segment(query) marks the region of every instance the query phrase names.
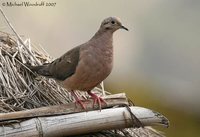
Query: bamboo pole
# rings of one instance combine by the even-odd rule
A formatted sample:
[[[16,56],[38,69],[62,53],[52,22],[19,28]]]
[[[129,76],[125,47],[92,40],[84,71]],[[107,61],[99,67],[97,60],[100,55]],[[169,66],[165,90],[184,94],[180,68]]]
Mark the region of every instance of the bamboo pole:
[[[43,117],[33,118],[22,122],[9,125],[5,125],[0,127],[0,137],[6,136],[7,137],[12,137],[16,136],[25,137],[53,137],[68,136],[84,134],[94,132],[103,131],[101,130],[120,129],[125,128],[132,127],[134,123],[133,123],[130,112],[128,111],[126,107],[121,107],[115,108],[104,109],[100,111],[99,110],[72,114],[56,116],[47,117]],[[167,119],[163,116],[157,112],[144,108],[134,106],[136,107],[130,107],[131,112],[140,120],[143,125],[147,126],[151,125],[160,124],[166,126],[169,124]]]
[[[13,120],[24,119],[28,118],[32,118],[42,116],[62,115],[63,114],[77,113],[82,112],[87,110],[83,110],[80,105],[76,105],[75,103],[70,103],[68,104],[64,104],[52,106],[44,107],[22,111],[13,112],[9,113],[0,113],[0,123],[3,123],[4,121]],[[125,93],[121,93],[119,94],[107,95],[106,97],[102,97],[105,99],[106,103],[105,105],[103,102],[102,106],[102,110],[104,108],[112,107],[117,105],[121,105],[123,104],[128,105],[128,102]],[[93,100],[89,99],[90,100],[84,100],[83,102],[86,106],[88,111],[96,109],[99,109],[97,104],[93,106]]]

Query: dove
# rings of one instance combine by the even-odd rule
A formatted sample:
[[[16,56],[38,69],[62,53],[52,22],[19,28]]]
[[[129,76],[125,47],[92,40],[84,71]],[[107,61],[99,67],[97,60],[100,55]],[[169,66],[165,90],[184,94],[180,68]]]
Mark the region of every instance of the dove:
[[[82,101],[78,97],[75,93],[76,90],[86,92],[90,95],[93,100],[93,105],[97,103],[101,109],[101,103],[106,103],[102,98],[91,92],[92,89],[98,85],[105,79],[106,79],[111,72],[113,67],[113,34],[116,30],[120,29],[129,30],[124,26],[122,25],[121,20],[117,17],[109,17],[104,19],[101,24],[98,30],[90,40],[85,43],[73,48],[60,57],[49,63],[37,66],[29,66],[30,69],[40,75],[55,79],[57,81],[65,88],[70,91],[72,96],[75,98],[76,102],[80,104],[83,109],[87,109],[86,108]]]

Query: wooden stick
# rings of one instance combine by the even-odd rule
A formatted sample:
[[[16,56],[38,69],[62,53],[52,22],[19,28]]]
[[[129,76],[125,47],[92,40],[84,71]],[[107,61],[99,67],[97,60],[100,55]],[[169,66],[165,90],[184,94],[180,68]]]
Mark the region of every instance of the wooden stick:
[[[64,114],[76,113],[85,111],[85,109],[84,111],[78,103],[77,105],[74,103],[70,103],[68,104],[56,105],[54,106],[44,107],[33,109],[22,111],[13,112],[9,113],[1,113],[0,116],[0,123],[4,122],[2,121],[13,120],[29,118],[45,116],[59,115]],[[124,104],[128,105],[127,99],[126,98],[125,93],[123,93],[119,94],[109,95],[105,97],[104,98],[107,104],[102,103],[102,108],[111,107]],[[87,111],[93,110],[95,109],[99,109],[98,106],[99,105],[94,105],[94,109],[93,106],[93,100],[88,99],[90,100],[85,100],[84,103],[87,107]]]
[[[29,120],[24,121],[20,123],[16,123],[11,125],[5,125],[0,127],[0,137],[6,136],[7,137],[19,136],[22,137],[41,137],[39,136],[48,137],[53,137],[68,136],[84,134],[92,132],[96,132],[104,130],[117,129],[127,128],[132,127],[134,123],[131,118],[130,112],[128,111],[126,107],[120,107],[118,108],[114,108],[92,111],[58,116],[44,117],[33,118]],[[168,127],[168,121],[165,117],[158,113],[154,111],[145,108],[139,107],[130,107],[131,112],[140,120],[143,125],[147,126],[156,124],[160,124]]]

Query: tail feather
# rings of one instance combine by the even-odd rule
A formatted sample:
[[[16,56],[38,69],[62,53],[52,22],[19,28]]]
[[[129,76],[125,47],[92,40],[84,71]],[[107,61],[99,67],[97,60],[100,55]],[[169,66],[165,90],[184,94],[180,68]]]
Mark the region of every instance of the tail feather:
[[[42,65],[38,66],[27,66],[30,70],[37,73],[38,74],[45,76],[52,76],[49,71],[48,69],[48,65]]]

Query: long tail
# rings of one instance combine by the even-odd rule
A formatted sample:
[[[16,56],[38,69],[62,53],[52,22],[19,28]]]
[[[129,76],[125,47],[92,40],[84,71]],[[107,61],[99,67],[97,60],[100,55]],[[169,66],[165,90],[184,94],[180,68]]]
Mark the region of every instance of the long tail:
[[[31,71],[36,72],[36,73],[44,76],[48,76],[48,77],[52,76],[49,71],[49,69],[48,64],[44,64],[46,65],[34,66],[26,65]]]

